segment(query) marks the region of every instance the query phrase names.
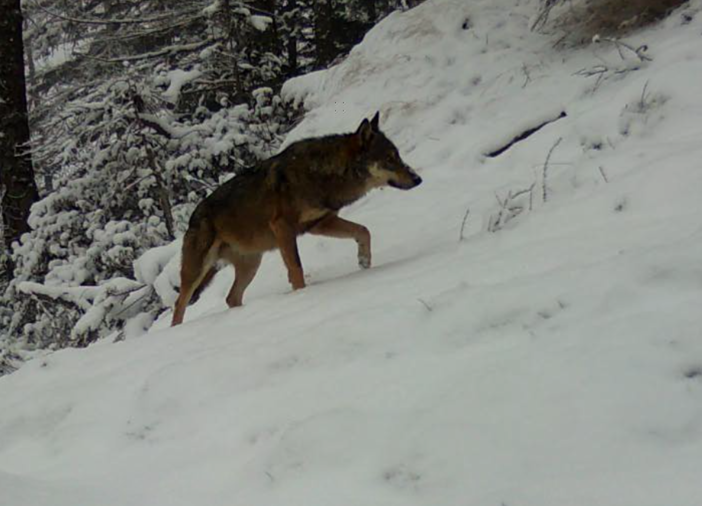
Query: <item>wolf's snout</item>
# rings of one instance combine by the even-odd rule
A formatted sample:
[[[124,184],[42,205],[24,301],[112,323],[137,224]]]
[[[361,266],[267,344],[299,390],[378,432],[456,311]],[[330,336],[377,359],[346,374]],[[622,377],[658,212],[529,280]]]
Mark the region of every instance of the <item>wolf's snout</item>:
[[[403,171],[398,179],[396,180],[391,179],[388,183],[391,186],[399,189],[406,190],[412,189],[422,183],[422,179],[414,170],[407,166],[405,166]]]
[[[415,170],[409,167],[407,167],[407,173],[409,177],[410,180],[409,189],[413,188],[421,184],[423,180],[422,179],[415,171]]]

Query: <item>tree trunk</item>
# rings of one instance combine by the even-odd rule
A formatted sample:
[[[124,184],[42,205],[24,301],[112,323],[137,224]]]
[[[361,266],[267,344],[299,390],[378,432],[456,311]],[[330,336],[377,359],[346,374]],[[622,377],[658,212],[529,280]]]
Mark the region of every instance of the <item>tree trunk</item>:
[[[367,10],[370,23],[375,23],[378,19],[378,11],[377,7],[376,0],[365,0]]]
[[[318,0],[315,6],[315,34],[316,56],[316,64],[317,68],[324,68],[331,62],[335,54],[334,47],[334,41],[332,31],[332,27],[334,15],[334,7],[333,0]]]
[[[5,247],[9,249],[12,242],[29,230],[27,221],[32,204],[38,200],[38,193],[30,154],[28,148],[30,137],[27,106],[22,31],[22,16],[20,8],[20,0],[0,0],[0,74],[0,186],[2,190],[2,200],[0,204],[3,222],[3,232]]]
[[[289,0],[281,6],[280,13],[280,17],[282,20],[281,26],[285,40],[285,47],[287,55],[287,64],[286,73],[287,77],[293,77],[297,75],[299,71],[298,56],[298,36],[302,29],[301,23],[302,23],[297,0]]]

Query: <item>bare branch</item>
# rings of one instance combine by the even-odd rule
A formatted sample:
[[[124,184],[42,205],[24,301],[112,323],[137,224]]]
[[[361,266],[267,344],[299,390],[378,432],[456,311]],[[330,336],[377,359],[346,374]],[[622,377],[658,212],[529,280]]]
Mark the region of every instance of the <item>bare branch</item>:
[[[128,61],[135,61],[156,58],[167,55],[184,52],[193,52],[212,44],[216,43],[217,39],[213,38],[209,38],[202,41],[189,44],[175,45],[168,46],[152,52],[114,58],[100,58],[91,56],[85,53],[75,52],[76,55],[90,59],[92,59],[106,63],[120,63]]]
[[[76,18],[59,14],[37,4],[35,7],[53,17],[67,21],[81,24],[102,25],[113,25],[118,24],[122,25],[131,24],[144,24],[177,18],[197,13],[200,9],[195,9],[183,11],[174,11],[167,14],[145,18],[129,18],[104,20],[96,19]]]

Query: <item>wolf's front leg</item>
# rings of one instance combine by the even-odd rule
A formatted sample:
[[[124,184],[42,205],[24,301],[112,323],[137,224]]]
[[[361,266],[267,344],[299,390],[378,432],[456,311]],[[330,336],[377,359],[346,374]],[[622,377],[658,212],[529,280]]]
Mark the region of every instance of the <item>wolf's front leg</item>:
[[[281,218],[271,221],[270,227],[274,234],[284,262],[288,271],[288,278],[294,290],[300,289],[305,287],[304,275],[296,241],[296,235],[293,227],[292,227]]]
[[[334,214],[327,217],[314,226],[309,232],[313,234],[339,238],[352,238],[358,243],[358,260],[359,266],[365,269],[371,267],[371,236],[369,230],[364,226],[341,218]]]
[[[358,263],[361,268],[366,269],[371,268],[371,260],[370,239],[370,235],[368,235],[368,241],[363,242],[357,240],[358,246]]]

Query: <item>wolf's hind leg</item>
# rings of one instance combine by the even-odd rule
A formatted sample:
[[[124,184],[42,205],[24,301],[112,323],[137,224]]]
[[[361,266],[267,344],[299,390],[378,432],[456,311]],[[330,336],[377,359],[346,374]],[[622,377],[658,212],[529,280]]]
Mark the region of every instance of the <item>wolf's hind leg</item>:
[[[224,257],[233,264],[235,271],[235,280],[226,299],[226,301],[229,307],[237,307],[242,305],[243,301],[243,294],[254,278],[259,268],[263,254],[240,254],[229,250]]]
[[[369,268],[371,265],[371,236],[369,231],[365,226],[346,220],[335,215],[330,215],[322,220],[309,230],[309,233],[317,235],[339,238],[352,238],[358,243],[358,258],[359,266],[363,268]]]

